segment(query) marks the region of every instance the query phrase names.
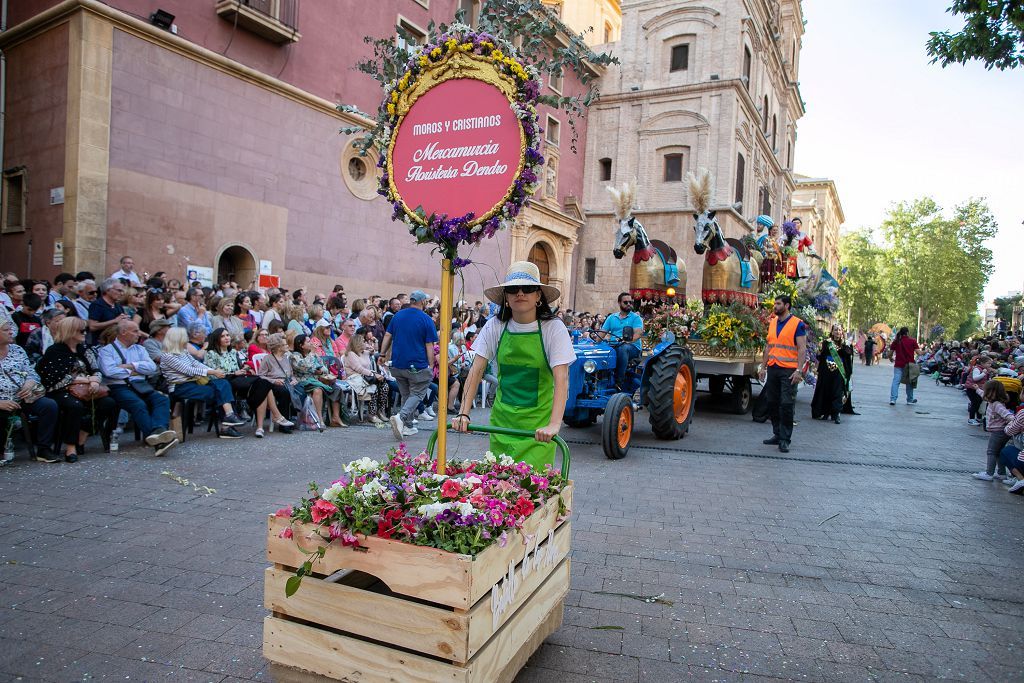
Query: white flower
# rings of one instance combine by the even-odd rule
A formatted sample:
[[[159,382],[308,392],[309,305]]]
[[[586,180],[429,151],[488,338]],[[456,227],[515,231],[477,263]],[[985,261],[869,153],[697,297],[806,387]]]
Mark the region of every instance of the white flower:
[[[380,468],[380,463],[367,457],[363,457],[344,466],[345,473],[359,472],[357,473],[366,473]]]
[[[369,498],[378,493],[384,490],[384,488],[378,480],[375,479],[368,482],[362,486],[358,495],[363,498]]]
[[[506,454],[501,454],[499,461],[500,465],[505,466],[511,466],[515,464],[515,460]]]
[[[472,514],[476,512],[475,508],[468,502],[460,502],[456,504],[460,515],[466,516]]]
[[[471,475],[463,478],[463,487],[470,488],[475,485],[481,484],[482,480],[475,476]]]
[[[451,504],[439,502],[438,503],[434,503],[422,505],[417,508],[419,514],[427,518],[435,518],[444,511],[451,509]]]
[[[483,457],[483,461],[489,464],[496,464],[497,460],[496,456],[490,451],[488,450]]]
[[[450,478],[444,474],[435,473],[431,475],[431,479],[436,482],[442,482]]]
[[[345,487],[340,483],[335,483],[323,492],[321,496],[323,499],[336,504],[340,498],[341,493]]]

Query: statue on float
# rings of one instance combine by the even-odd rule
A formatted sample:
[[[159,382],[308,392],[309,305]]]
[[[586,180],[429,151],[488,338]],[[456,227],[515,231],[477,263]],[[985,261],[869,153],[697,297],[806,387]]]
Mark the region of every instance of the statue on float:
[[[756,227],[756,245],[759,252],[754,257],[760,256],[758,260],[760,265],[760,284],[762,290],[773,282],[779,273],[785,275],[785,264],[783,250],[785,243],[785,238],[779,226],[775,224],[770,216],[762,214],[757,217],[754,222]]]
[[[700,169],[697,176],[691,172],[686,175],[694,209],[695,253],[704,255],[705,261],[702,278],[702,300],[707,304],[716,303],[725,304],[739,302],[751,307],[758,306],[758,288],[760,268],[750,249],[741,240],[725,237],[716,217],[716,211],[709,209],[712,193],[712,178],[708,169]]]
[[[651,240],[644,227],[632,213],[636,195],[636,181],[634,180],[618,188],[611,186],[605,187],[612,197],[613,211],[619,224],[615,232],[615,242],[613,254],[617,260],[623,258],[629,248],[634,248],[630,273],[629,290],[639,308],[645,302],[661,302],[674,295],[667,293],[669,289],[677,290],[685,297],[685,271],[680,273],[675,250],[661,240]]]

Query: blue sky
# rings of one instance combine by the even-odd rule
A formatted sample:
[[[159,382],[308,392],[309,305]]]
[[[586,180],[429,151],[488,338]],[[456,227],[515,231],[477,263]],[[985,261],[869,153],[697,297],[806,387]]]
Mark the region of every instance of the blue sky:
[[[986,292],[986,300],[1024,286],[1024,71],[986,71],[979,63],[944,68],[930,63],[924,46],[930,30],[958,28],[958,20],[945,12],[950,0],[803,0],[806,26],[798,80],[808,113],[799,121],[794,171],[805,175],[835,179],[846,216],[846,228],[878,225],[893,202],[929,195],[948,209],[974,196],[985,196],[999,224],[999,234],[990,242],[996,267]]]

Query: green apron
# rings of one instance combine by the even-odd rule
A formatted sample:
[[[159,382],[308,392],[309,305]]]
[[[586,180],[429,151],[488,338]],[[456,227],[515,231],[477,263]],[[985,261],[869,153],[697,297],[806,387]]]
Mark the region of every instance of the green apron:
[[[539,322],[536,332],[517,333],[509,332],[507,323],[502,332],[495,357],[498,365],[498,387],[490,418],[492,425],[532,431],[547,425],[551,418],[554,390],[553,374],[549,366]],[[518,461],[527,462],[538,471],[554,462],[555,443],[540,443],[535,440],[491,434],[490,449],[496,455],[506,454]]]

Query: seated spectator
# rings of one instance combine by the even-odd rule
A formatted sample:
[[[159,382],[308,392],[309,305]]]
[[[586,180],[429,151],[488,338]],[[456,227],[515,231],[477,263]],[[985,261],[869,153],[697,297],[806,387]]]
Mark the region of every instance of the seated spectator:
[[[15,325],[5,310],[0,306],[0,435],[5,439],[10,434],[9,421],[20,412],[25,420],[29,415],[36,418],[35,444],[36,448],[35,460],[52,464],[59,460],[52,456],[54,433],[58,418],[58,406],[54,400],[43,395],[45,390],[25,351],[13,343],[15,335]]]
[[[253,306],[251,295],[245,292],[237,294],[233,301],[233,309],[231,319],[225,321],[224,327],[230,331],[233,336],[241,336],[246,332],[259,327],[251,312]]]
[[[330,402],[331,414],[330,425],[337,427],[348,427],[342,420],[341,412],[342,390],[334,376],[315,352],[307,335],[299,334],[293,342],[293,352],[290,359],[297,380],[311,398],[318,413],[322,414],[325,395]]]
[[[257,383],[266,381],[256,377],[252,369],[240,361],[238,353],[234,349],[230,333],[224,328],[217,328],[208,336],[204,359],[204,363],[209,367],[224,371],[236,397],[246,399],[251,412],[255,412],[256,405],[249,401],[252,387]],[[275,418],[280,416],[275,407],[270,408]],[[260,393],[265,396],[266,391]]]
[[[283,414],[293,402],[290,387],[297,384],[288,354],[288,348],[283,333],[274,333],[267,338],[267,346],[269,353],[262,358],[257,368],[258,376],[269,381],[271,391],[281,417],[274,420],[275,424],[279,425],[285,433],[289,433],[293,424],[284,418]],[[262,427],[261,416],[262,412],[257,408],[257,427]],[[257,396],[254,401],[258,400],[262,401],[263,397]]]
[[[24,284],[19,281],[12,282],[8,280],[6,283],[6,288],[7,298],[4,305],[8,308],[9,312],[13,312],[20,309],[27,290]]]
[[[153,322],[157,320],[166,320],[168,316],[165,312],[165,296],[162,289],[151,289],[146,293],[144,303],[141,309],[138,313],[139,318],[138,323],[142,332],[146,334],[150,334],[150,327]]]
[[[220,370],[209,368],[187,352],[188,341],[186,331],[179,327],[168,330],[163,341],[164,352],[160,359],[160,370],[168,384],[170,393],[179,398],[203,401],[207,403],[213,402],[225,413],[222,422],[225,427],[220,430],[219,438],[236,439],[243,437],[235,428],[246,423],[235,414],[232,405],[234,398],[230,384],[225,379],[226,373]]]
[[[138,344],[140,331],[137,323],[131,320],[122,320],[117,326],[117,336],[112,342],[102,347],[99,352],[99,365],[105,383],[118,407],[129,413],[136,426],[143,435],[147,445],[153,447],[157,457],[162,456],[179,443],[176,433],[168,428],[170,418],[168,397],[155,389],[149,380],[160,371],[143,346]]]
[[[304,323],[307,316],[303,303],[293,303],[285,307],[284,314],[284,318],[287,322],[286,327],[286,331],[296,335],[305,334],[306,330]]]
[[[1024,406],[1021,406],[1016,412],[1011,422],[1005,427],[1004,432],[1011,440],[1000,452],[1000,463],[1013,476],[1009,478],[1003,482],[1011,484],[1009,492],[1018,495],[1024,495],[1024,458],[1022,458],[1022,450],[1024,450]]]
[[[56,276],[54,283],[54,287],[50,290],[47,304],[52,307],[56,305],[57,301],[64,299],[70,300],[75,294],[77,284],[74,274],[63,272]]]
[[[284,325],[281,313],[284,309],[286,302],[284,295],[279,292],[275,292],[274,294],[270,294],[268,289],[267,308],[263,314],[262,320],[260,324],[263,329],[268,329],[271,322],[277,321]],[[271,334],[275,333],[271,330]]]
[[[255,370],[255,360],[257,356],[270,353],[267,345],[267,341],[270,335],[268,331],[263,329],[251,330],[246,334],[251,335],[250,343],[247,350],[247,364]]]
[[[111,278],[102,282],[99,288],[99,297],[89,305],[88,321],[89,341],[90,345],[96,344],[103,330],[114,326],[122,320],[129,319],[119,301],[123,298],[126,287],[120,280]]]
[[[338,336],[332,343],[333,354],[339,358],[344,358],[349,341],[356,332],[358,328],[358,324],[356,320],[350,318],[343,321],[341,327],[341,332]]]
[[[73,301],[76,316],[84,320],[88,320],[90,306],[95,301],[98,294],[98,289],[94,280],[90,279],[78,279],[76,288],[77,296]]]
[[[141,322],[141,313],[144,308],[146,295],[144,290],[129,286],[126,289],[121,303],[126,315],[137,324]]]
[[[375,424],[382,424],[390,420],[390,387],[386,377],[377,368],[367,349],[364,334],[355,333],[349,341],[344,358],[344,363],[347,380],[359,399],[366,399],[370,421]]]
[[[284,322],[281,320],[272,320],[264,329],[270,334],[284,333],[285,327]]]
[[[101,376],[88,359],[84,346],[86,321],[76,317],[66,317],[57,326],[54,335],[54,343],[44,354],[36,368],[48,397],[54,400],[60,408],[60,429],[65,461],[71,463],[76,462],[84,450],[86,440],[90,433],[101,435],[105,451],[109,451],[110,435],[113,429],[116,412],[115,403],[100,386]]]
[[[189,342],[187,348],[188,352],[200,361],[204,360],[205,351],[205,347],[208,331],[202,322],[197,321],[190,324],[187,329]]]
[[[49,298],[50,286],[47,281],[36,280],[32,282],[27,291],[40,297],[41,303],[39,309],[39,313],[48,308],[49,308]]]
[[[25,348],[31,362],[36,363],[53,343],[53,333],[58,323],[67,316],[61,308],[54,308],[44,312],[42,316],[43,325],[39,328],[30,333]]]
[[[133,258],[129,256],[122,256],[120,260],[120,269],[111,275],[111,278],[127,280],[129,284],[135,287],[141,287],[142,283],[138,274],[134,269],[135,264]]]
[[[384,325],[380,322],[380,316],[377,307],[369,303],[361,312],[357,320],[358,326],[364,328],[370,332],[376,340],[382,340],[385,333]]]
[[[211,321],[213,329],[221,328],[228,329],[229,334],[242,334],[245,330],[239,325],[237,329],[232,329],[234,322],[233,313],[234,315],[235,299],[232,297],[222,297],[216,304],[213,310],[215,314]]]
[[[158,364],[160,357],[163,353],[163,341],[167,332],[172,326],[170,322],[166,319],[159,319],[151,322],[149,328],[149,337],[143,342],[143,346],[153,361]]]
[[[325,318],[325,309],[322,303],[314,302],[309,308],[308,315],[305,324],[307,330],[311,333],[316,323]]]
[[[177,312],[177,320],[176,325],[187,329],[194,323],[199,323],[206,334],[212,332],[212,325],[209,318],[204,301],[204,297],[202,289],[193,286],[185,295],[186,301]]]
[[[23,298],[21,307],[10,316],[17,328],[16,343],[23,348],[26,347],[29,335],[43,326],[43,322],[40,316],[43,306],[44,299],[34,292],[28,292]]]

